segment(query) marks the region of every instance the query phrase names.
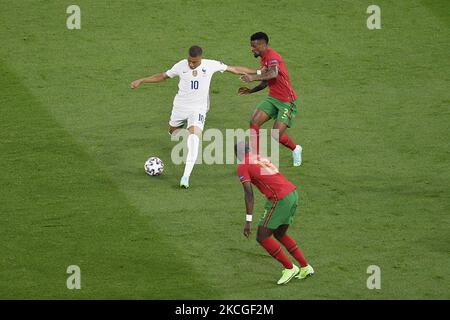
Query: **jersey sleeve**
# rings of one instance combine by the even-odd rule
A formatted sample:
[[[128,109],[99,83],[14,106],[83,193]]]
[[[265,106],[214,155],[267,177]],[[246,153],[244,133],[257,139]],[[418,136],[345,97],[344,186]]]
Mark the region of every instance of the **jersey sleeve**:
[[[281,57],[277,54],[273,53],[268,57],[267,62],[268,67],[276,65],[276,66],[280,66],[279,65],[281,61]]]
[[[240,164],[238,167],[237,172],[238,175],[241,183],[248,182],[246,181],[251,181],[251,179],[250,175],[248,171],[248,166],[244,164]]]
[[[213,59],[212,64],[213,73],[218,71],[222,73],[225,72],[228,67],[228,66],[221,61],[216,61],[214,60]]]
[[[179,76],[181,71],[181,65],[182,61],[176,63],[173,67],[165,72],[168,77],[171,78],[176,77],[174,76]]]

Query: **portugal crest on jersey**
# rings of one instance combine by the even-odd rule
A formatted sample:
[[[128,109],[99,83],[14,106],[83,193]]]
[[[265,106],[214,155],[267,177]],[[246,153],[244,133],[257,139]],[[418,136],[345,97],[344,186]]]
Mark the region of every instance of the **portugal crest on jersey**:
[[[198,73],[197,74],[197,70],[193,70],[192,73],[193,76],[196,77]]]

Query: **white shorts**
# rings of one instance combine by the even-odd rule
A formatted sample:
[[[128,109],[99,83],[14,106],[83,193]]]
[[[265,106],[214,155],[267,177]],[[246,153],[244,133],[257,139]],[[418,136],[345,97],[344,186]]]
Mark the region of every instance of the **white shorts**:
[[[174,108],[173,107],[169,123],[170,126],[175,127],[179,127],[183,126],[186,121],[187,123],[187,128],[194,126],[199,127],[202,131],[203,129],[206,118],[206,110],[182,110]]]

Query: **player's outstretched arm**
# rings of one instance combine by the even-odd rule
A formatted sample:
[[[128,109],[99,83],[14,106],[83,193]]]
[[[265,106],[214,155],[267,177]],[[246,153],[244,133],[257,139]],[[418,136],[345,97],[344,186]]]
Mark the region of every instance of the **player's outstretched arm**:
[[[240,77],[241,80],[245,82],[260,81],[273,79],[277,77],[278,75],[278,69],[277,65],[273,65],[269,67],[262,69],[260,73],[256,74],[245,74]]]
[[[169,78],[165,72],[161,73],[158,73],[151,76],[133,81],[130,85],[130,88],[134,89],[138,88],[141,84],[146,83],[156,83],[161,82]]]
[[[256,74],[257,70],[256,69],[240,66],[228,66],[226,70],[226,71],[231,73],[240,75],[249,74]]]
[[[246,211],[246,215],[252,217],[253,215],[254,199],[252,185],[250,181],[243,182],[243,186],[245,195]],[[249,237],[251,230],[251,221],[247,221],[249,220],[247,218],[246,221],[244,228],[244,232],[243,232],[246,237]]]
[[[268,84],[266,80],[262,81],[258,85],[251,89],[246,87],[240,87],[238,90],[238,94],[241,95],[249,94],[257,92],[262,90],[266,88]]]

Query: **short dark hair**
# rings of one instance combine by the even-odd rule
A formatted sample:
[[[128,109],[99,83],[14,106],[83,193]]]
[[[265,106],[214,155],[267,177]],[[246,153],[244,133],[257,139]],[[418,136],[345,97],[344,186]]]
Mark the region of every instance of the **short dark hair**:
[[[189,47],[189,56],[192,57],[196,57],[201,56],[203,52],[202,48],[196,45]]]
[[[263,32],[258,32],[251,35],[250,39],[251,41],[258,40],[264,40],[266,43],[267,45],[269,42],[269,38],[267,34]]]

